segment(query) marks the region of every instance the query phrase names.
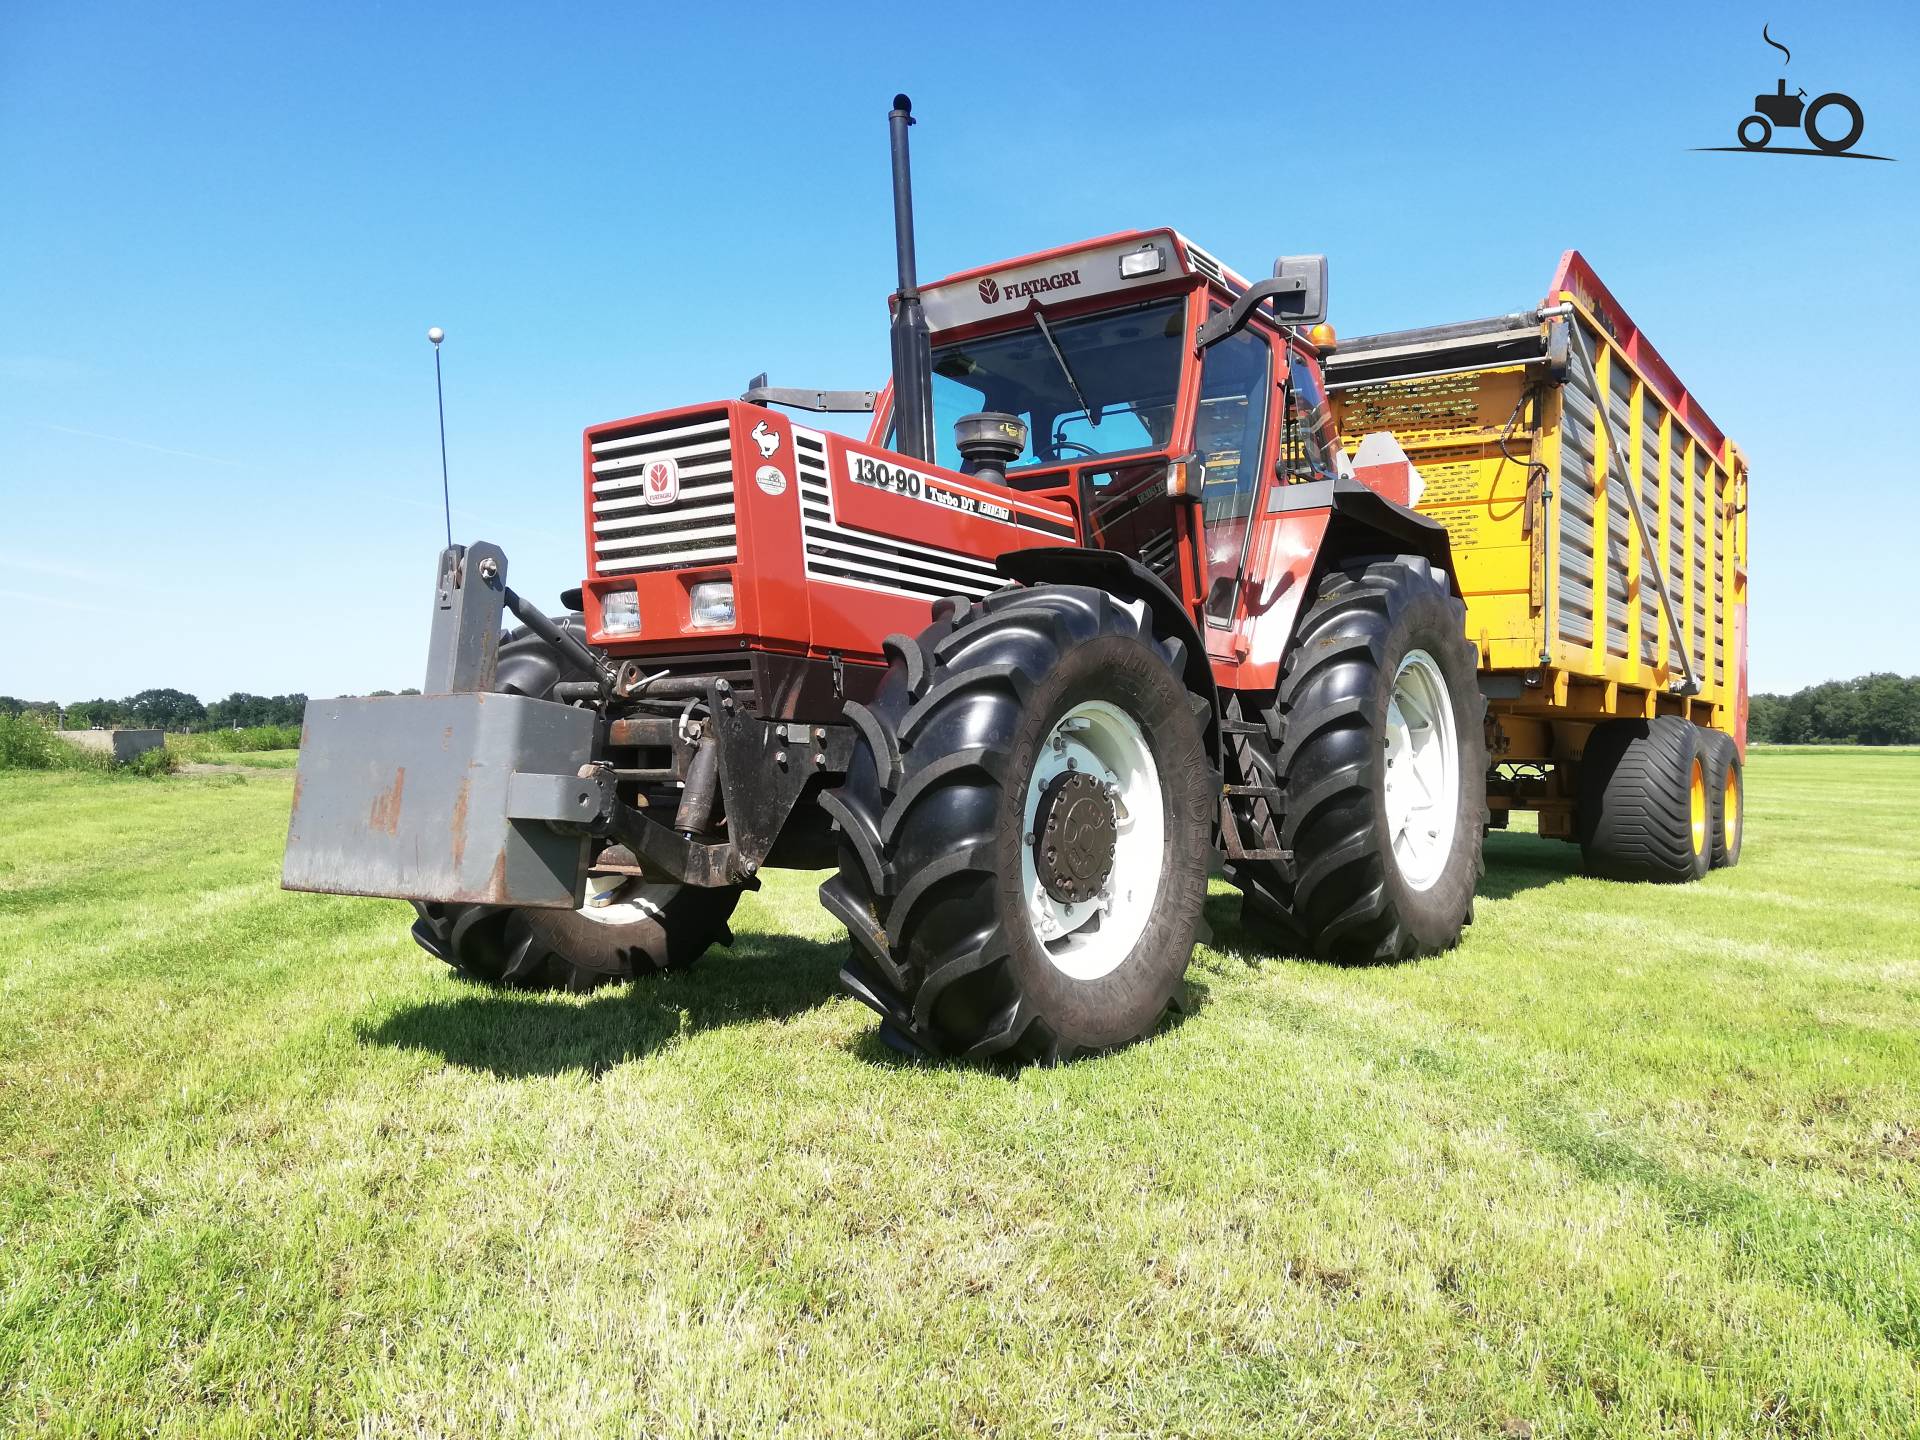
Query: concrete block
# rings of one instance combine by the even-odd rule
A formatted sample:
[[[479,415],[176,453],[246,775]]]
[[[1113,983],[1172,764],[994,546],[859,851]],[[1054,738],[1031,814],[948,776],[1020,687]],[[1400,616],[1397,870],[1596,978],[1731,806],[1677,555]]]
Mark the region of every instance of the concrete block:
[[[165,733],[162,729],[61,730],[56,732],[60,739],[81,749],[110,755],[114,763],[123,764],[146,752],[159,748],[164,744]]]

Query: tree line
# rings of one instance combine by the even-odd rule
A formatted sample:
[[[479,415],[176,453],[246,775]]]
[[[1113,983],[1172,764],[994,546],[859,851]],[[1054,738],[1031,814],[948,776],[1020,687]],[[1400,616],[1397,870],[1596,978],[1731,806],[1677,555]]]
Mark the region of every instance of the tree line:
[[[1806,687],[1792,694],[1756,694],[1750,698],[1749,739],[1760,743],[1920,744],[1920,677],[1881,673]],[[307,699],[305,694],[262,696],[239,691],[209,704],[179,689],[156,688],[121,699],[92,699],[63,707],[52,701],[27,701],[0,695],[0,714],[34,714],[66,728],[137,727],[184,731],[301,724]],[[375,695],[419,693],[410,688],[399,692],[375,691]]]
[[[28,701],[0,695],[0,714],[11,716],[36,715],[49,725],[69,729],[110,728],[156,728],[177,732],[222,730],[260,726],[299,726],[309,697],[304,694],[265,696],[236,691],[224,699],[205,704],[192,694],[173,688],[155,688],[121,699],[98,698],[63,706],[51,701]],[[375,696],[397,692],[374,691]],[[398,693],[413,694],[419,691],[410,689]]]
[[[1881,673],[1840,681],[1831,681],[1801,689],[1790,695],[1760,694],[1750,697],[1748,734],[1750,741],[1787,744],[1822,743],[1852,743],[1872,745],[1920,744],[1920,677]]]

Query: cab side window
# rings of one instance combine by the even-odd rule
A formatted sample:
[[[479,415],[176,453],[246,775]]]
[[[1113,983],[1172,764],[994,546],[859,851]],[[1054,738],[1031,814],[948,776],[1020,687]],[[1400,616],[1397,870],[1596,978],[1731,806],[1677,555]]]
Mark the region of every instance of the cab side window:
[[[1289,356],[1289,379],[1279,474],[1284,483],[1300,483],[1334,477],[1336,470],[1331,414],[1320,378],[1308,359],[1296,353]]]
[[[1211,347],[1204,357],[1194,443],[1202,473],[1202,514],[1207,563],[1207,608],[1210,615],[1224,619],[1231,613],[1250,514],[1263,472],[1267,411],[1273,359],[1268,340],[1250,328]]]

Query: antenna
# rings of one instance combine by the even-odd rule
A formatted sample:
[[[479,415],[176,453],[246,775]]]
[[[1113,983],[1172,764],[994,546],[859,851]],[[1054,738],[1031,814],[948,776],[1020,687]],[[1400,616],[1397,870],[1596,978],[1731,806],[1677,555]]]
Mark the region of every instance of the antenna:
[[[442,465],[443,485],[443,509],[446,527],[447,548],[451,549],[453,545],[451,532],[450,493],[447,468],[443,386],[441,377],[440,348],[445,336],[444,330],[437,326],[428,329],[427,336],[433,347],[436,383],[436,395],[439,423],[440,456]]]

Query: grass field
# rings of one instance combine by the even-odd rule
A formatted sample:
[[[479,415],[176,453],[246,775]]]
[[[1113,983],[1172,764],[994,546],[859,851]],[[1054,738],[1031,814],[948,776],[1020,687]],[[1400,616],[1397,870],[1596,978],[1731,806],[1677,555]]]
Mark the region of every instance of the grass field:
[[[291,770],[297,766],[299,752],[297,748],[249,751],[225,751],[214,749],[202,749],[186,757],[188,763],[215,764],[260,769]]]
[[[701,1435],[1898,1435],[1920,1430],[1920,753],[1772,751],[1752,758],[1746,862],[1687,890],[1624,887],[1577,878],[1570,848],[1496,834],[1477,920],[1462,950],[1410,966],[1351,971],[1259,955],[1222,888],[1193,978],[1198,1010],[1144,1046],[1066,1067],[1015,1074],[906,1064],[876,1045],[872,1015],[834,990],[842,942],[812,902],[813,877],[778,876],[741,908],[738,945],[687,974],[589,998],[502,996],[457,982],[407,941],[401,907],[275,889],[291,775],[0,776],[0,1427],[27,1434]]]

